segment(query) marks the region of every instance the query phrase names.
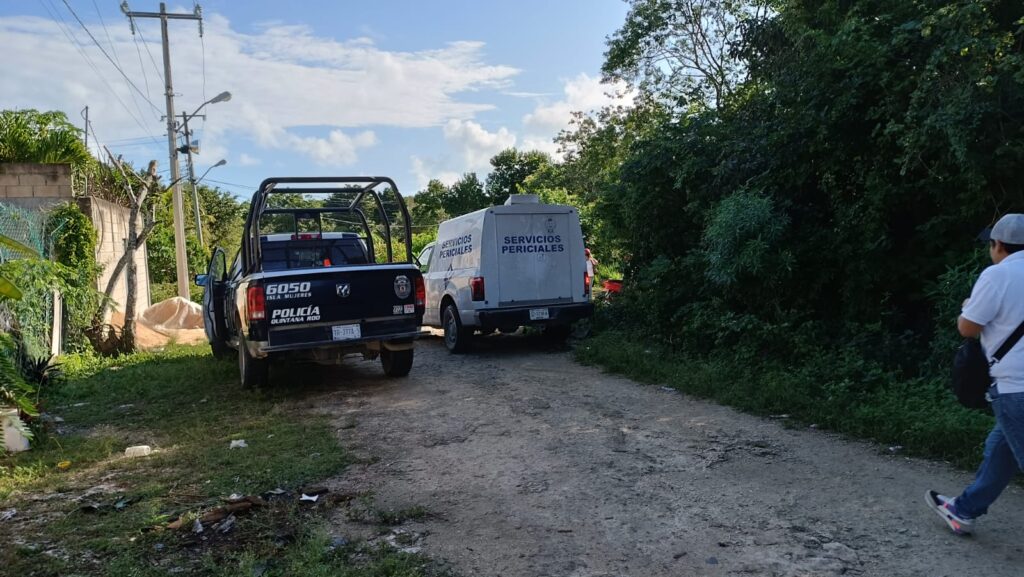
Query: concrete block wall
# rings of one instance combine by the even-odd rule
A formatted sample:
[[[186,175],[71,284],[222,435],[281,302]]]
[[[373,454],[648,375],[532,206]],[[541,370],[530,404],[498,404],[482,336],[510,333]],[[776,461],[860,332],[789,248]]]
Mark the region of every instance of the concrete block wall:
[[[116,264],[124,253],[128,234],[129,209],[98,198],[85,197],[78,200],[79,206],[85,215],[90,217],[98,233],[97,254],[97,261],[103,268],[97,284],[98,290],[104,290]],[[138,274],[138,280],[136,300],[136,311],[140,314],[151,305],[149,275],[145,244],[136,254],[136,263]],[[127,293],[126,273],[122,272],[111,295],[117,310],[124,311]]]
[[[12,164],[0,164],[0,199],[44,198],[49,199],[72,199],[72,181],[70,165],[64,164],[10,163]]]

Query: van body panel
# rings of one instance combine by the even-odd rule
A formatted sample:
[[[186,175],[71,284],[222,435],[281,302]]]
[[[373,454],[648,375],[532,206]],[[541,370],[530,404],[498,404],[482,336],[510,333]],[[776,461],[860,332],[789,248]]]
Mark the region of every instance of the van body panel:
[[[491,207],[448,220],[439,225],[437,241],[423,250],[425,261],[426,309],[423,321],[426,326],[441,326],[442,304],[448,299],[455,303],[462,325],[484,329],[527,325],[565,324],[590,315],[593,309],[585,282],[586,261],[578,210],[570,206],[541,204],[528,202]],[[484,299],[473,300],[472,281],[478,277],[483,279]],[[530,318],[530,307],[546,311],[533,313],[541,318]],[[557,307],[572,307],[564,312],[556,311]]]

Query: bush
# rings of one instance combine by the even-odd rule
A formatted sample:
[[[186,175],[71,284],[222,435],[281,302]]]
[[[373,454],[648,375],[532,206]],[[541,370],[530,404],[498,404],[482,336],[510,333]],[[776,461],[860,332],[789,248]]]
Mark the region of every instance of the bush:
[[[65,341],[70,351],[83,350],[88,347],[85,333],[92,324],[95,314],[99,309],[103,297],[94,287],[93,281],[76,270],[53,261],[30,259],[21,259],[0,264],[0,274],[18,279],[18,285],[24,294],[22,299],[3,303],[14,317],[14,323],[24,343],[29,355],[35,358],[49,356],[53,311],[53,290],[60,292],[64,303],[65,317]]]

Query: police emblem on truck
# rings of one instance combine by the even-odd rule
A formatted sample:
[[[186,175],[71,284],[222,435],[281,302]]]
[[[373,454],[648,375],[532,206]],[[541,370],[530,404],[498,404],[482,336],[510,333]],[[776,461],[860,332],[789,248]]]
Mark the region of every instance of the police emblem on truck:
[[[403,275],[400,275],[395,278],[394,285],[394,291],[396,296],[400,299],[405,299],[411,294],[411,284],[407,276]]]
[[[351,293],[351,288],[349,283],[340,283],[336,285],[336,293],[338,297],[345,298],[349,297]]]

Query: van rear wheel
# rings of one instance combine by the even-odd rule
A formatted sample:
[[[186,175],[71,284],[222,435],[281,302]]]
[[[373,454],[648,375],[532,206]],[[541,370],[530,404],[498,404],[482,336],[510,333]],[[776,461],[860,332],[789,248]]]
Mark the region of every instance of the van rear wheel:
[[[391,377],[404,377],[408,375],[413,364],[414,354],[414,349],[394,350],[382,348],[380,356],[382,367],[386,376]]]
[[[472,337],[472,331],[465,328],[462,324],[457,310],[454,304],[451,303],[445,306],[442,317],[445,347],[453,354],[458,354],[466,351],[469,346],[469,342]]]

